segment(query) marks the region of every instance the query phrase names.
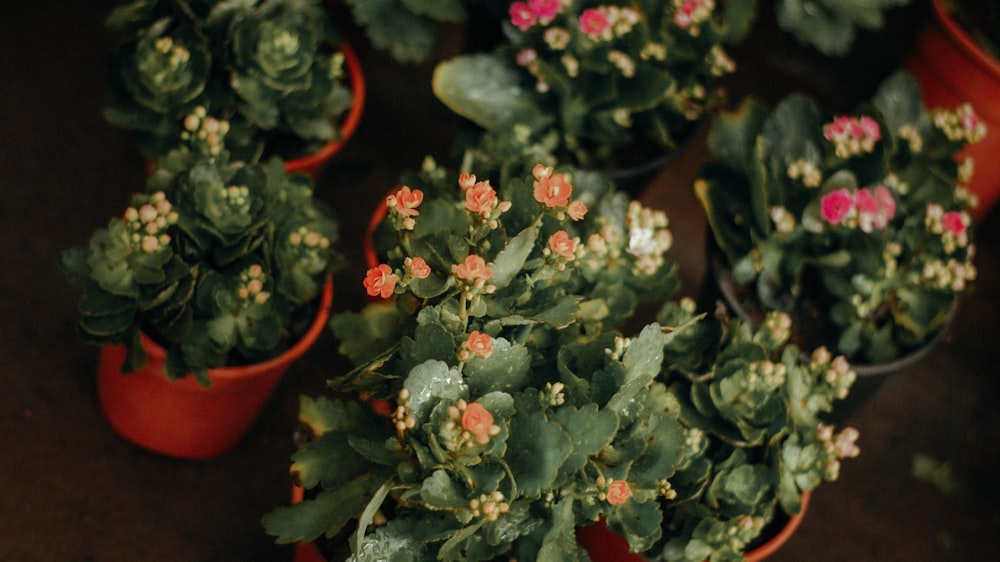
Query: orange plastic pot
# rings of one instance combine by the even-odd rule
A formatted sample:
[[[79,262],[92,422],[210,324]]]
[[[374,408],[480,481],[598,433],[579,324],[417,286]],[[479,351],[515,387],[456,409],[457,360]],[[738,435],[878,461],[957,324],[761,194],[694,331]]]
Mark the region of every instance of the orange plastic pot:
[[[341,126],[341,133],[340,138],[327,144],[315,153],[299,158],[287,160],[285,165],[287,173],[303,172],[309,174],[315,180],[326,161],[342,149],[355,132],[360,122],[364,108],[366,93],[366,86],[360,63],[356,53],[351,46],[345,43],[341,46],[351,84],[353,96],[353,103]]]
[[[366,268],[370,269],[378,266],[380,262],[378,255],[373,246],[373,238],[375,231],[378,226],[386,217],[388,213],[388,207],[385,199],[381,199],[373,212],[368,224],[364,240],[364,248],[363,246]]]
[[[934,0],[932,13],[916,40],[914,51],[908,56],[905,65],[921,87],[924,102],[927,107],[952,107],[969,102],[987,127],[987,136],[979,142],[968,146],[960,155],[973,157],[975,166],[969,189],[978,196],[980,203],[973,216],[981,219],[996,202],[1000,193],[1000,128],[1000,61],[987,54],[946,11],[941,0]]]
[[[148,450],[173,457],[196,460],[213,458],[222,455],[238,443],[256,419],[277,383],[292,363],[310,348],[325,328],[332,302],[332,278],[328,278],[322,294],[317,314],[305,335],[281,355],[262,363],[244,366],[209,369],[208,375],[213,384],[209,387],[201,386],[189,375],[172,382],[166,377],[164,369],[165,350],[143,334],[142,341],[148,356],[145,369],[124,375],[121,370],[126,354],[125,346],[104,346],[101,350],[98,368],[98,391],[101,407],[110,426],[125,439]]]
[[[593,562],[646,562],[646,558],[639,554],[629,552],[627,540],[620,535],[608,530],[603,519],[594,525],[577,529],[577,542],[586,549]],[[778,533],[761,545],[745,553],[745,559],[749,562],[759,562],[771,556],[785,544],[797,530],[804,516],[811,497],[811,492],[807,491],[802,494],[801,501],[802,507],[799,513],[790,518]]]

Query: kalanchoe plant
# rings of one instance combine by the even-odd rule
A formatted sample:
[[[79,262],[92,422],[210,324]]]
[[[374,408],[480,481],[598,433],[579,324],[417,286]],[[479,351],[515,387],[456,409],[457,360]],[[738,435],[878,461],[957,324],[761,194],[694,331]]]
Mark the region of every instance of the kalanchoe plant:
[[[667,388],[660,396],[660,410],[677,413],[684,432],[682,451],[674,473],[668,478],[675,496],[664,504],[663,537],[650,553],[670,562],[741,561],[744,554],[774,531],[772,523],[801,511],[801,495],[824,482],[838,479],[842,459],[858,456],[857,430],[848,427],[840,431],[822,420],[837,400],[845,398],[857,375],[843,356],[835,357],[823,346],[806,355],[788,341],[793,331],[789,314],[770,312],[757,329],[738,319],[695,317],[695,303],[686,300],[666,305],[657,319],[664,328],[663,364],[656,380]]]
[[[112,60],[109,82],[113,103],[105,112],[108,121],[137,132],[141,150],[149,157],[160,157],[176,146],[186,117],[198,107],[233,126],[228,146],[238,160],[252,161],[263,153],[289,157],[301,155],[340,137],[339,120],[352,103],[339,37],[318,0],[250,0],[235,2],[208,0],[134,0],[115,9],[106,23],[123,36]]]
[[[485,129],[488,135],[518,135],[521,142],[542,147],[557,159],[587,168],[603,168],[619,159],[624,149],[651,146],[656,156],[677,146],[692,130],[715,100],[714,81],[735,69],[722,44],[742,36],[753,15],[750,3],[703,0],[655,0],[639,2],[616,0],[535,0],[511,2],[503,28],[507,39],[491,52],[466,54],[438,65],[433,80],[434,93],[451,109]]]
[[[714,237],[735,282],[750,287],[760,310],[788,310],[802,326],[814,326],[817,333],[802,336],[821,342],[858,361],[882,362],[914,349],[942,329],[960,296],[968,292],[976,275],[970,206],[974,203],[962,185],[971,173],[972,161],[957,162],[954,155],[968,142],[975,142],[986,132],[969,106],[928,111],[921,105],[919,89],[908,75],[899,72],[885,81],[869,104],[853,115],[824,115],[810,100],[793,94],[770,112],[752,102],[714,122],[708,141],[717,159],[704,168],[696,185]]]
[[[369,403],[302,397],[300,418],[313,437],[294,454],[292,472],[310,495],[303,502],[265,515],[265,529],[283,543],[348,534],[354,562],[382,560],[587,560],[576,539],[577,528],[602,519],[637,552],[661,553],[668,560],[736,560],[779,511],[797,513],[802,493],[838,476],[840,459],[856,455],[856,430],[837,432],[818,417],[846,394],[855,375],[846,361],[820,348],[807,360],[788,342],[791,317],[775,313],[756,331],[738,321],[696,316],[692,301],[670,304],[634,337],[625,338],[616,329],[632,307],[614,303],[618,295],[631,303],[636,281],[668,291],[676,284],[667,263],[638,249],[667,249],[664,218],[602,189],[583,188],[588,182],[603,183],[596,174],[560,172],[539,164],[528,177],[506,177],[500,189],[467,173],[455,176],[429,163],[389,197],[386,224],[393,243],[375,242],[386,262],[368,271],[364,284],[374,301],[360,313],[341,313],[331,323],[355,369],[330,381],[334,389],[365,392],[390,404],[381,413]]]
[[[287,175],[279,158],[260,165],[232,162],[222,144],[228,125],[209,117],[192,118],[186,145],[169,153],[149,179],[146,192],[135,195],[125,213],[94,233],[88,246],[71,249],[62,254],[62,264],[71,282],[82,288],[79,328],[84,341],[97,344],[125,344],[130,348],[124,371],[140,369],[146,360],[140,331],[167,349],[167,376],[178,377],[190,372],[204,385],[210,384],[206,369],[272,359],[293,343],[317,312],[310,305],[319,297],[327,276],[341,260],[332,247],[338,236],[336,221],[320,202],[312,199],[312,181],[304,175]]]
[[[737,560],[784,514],[799,512],[801,494],[838,477],[841,460],[858,455],[856,429],[837,431],[818,417],[846,394],[855,375],[845,359],[818,348],[808,360],[788,342],[790,317],[774,312],[757,332],[739,322],[694,315],[693,301],[665,307],[659,320],[628,339],[613,331],[590,337],[527,339],[523,345],[475,332],[460,346],[408,340],[408,345],[372,364],[384,385],[397,390],[392,412],[380,415],[361,403],[302,397],[300,418],[313,436],[293,457],[292,472],[315,495],[296,505],[275,510],[264,517],[265,529],[283,542],[308,541],[349,531],[354,562],[382,560],[590,560],[576,541],[577,530],[603,518],[610,529],[623,535],[634,552],[647,552],[668,561]]]

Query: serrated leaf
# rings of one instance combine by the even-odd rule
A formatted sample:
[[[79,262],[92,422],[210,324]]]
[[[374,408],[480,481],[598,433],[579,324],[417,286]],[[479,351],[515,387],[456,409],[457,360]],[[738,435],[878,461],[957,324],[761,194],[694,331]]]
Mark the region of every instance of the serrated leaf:
[[[424,479],[420,489],[420,500],[431,509],[451,509],[467,507],[468,503],[463,487],[454,481],[445,470],[434,470],[430,477]]]
[[[509,240],[506,246],[498,254],[491,265],[493,275],[490,280],[490,284],[494,285],[498,290],[507,287],[522,269],[525,262],[532,251],[538,234],[538,225],[533,225],[523,230]]]
[[[566,473],[572,473],[583,467],[588,458],[596,454],[613,440],[619,426],[619,420],[613,411],[606,409],[598,409],[596,404],[590,403],[579,409],[569,406],[558,408],[553,415],[553,420],[559,424],[570,437],[573,444],[573,451],[565,462],[562,471]]]
[[[310,542],[323,535],[331,537],[338,533],[345,524],[359,515],[360,507],[368,503],[374,489],[380,484],[373,486],[371,479],[365,476],[343,483],[335,488],[323,490],[315,499],[307,499],[295,505],[278,508],[262,517],[262,522],[267,533],[276,537],[277,543]]]
[[[432,79],[432,88],[438,99],[456,113],[487,129],[495,129],[521,123],[539,127],[551,122],[552,117],[545,115],[533,100],[533,95],[521,87],[521,73],[498,56],[480,53],[463,55],[441,63],[435,68]]]
[[[516,481],[518,493],[530,497],[535,497],[552,485],[562,466],[572,452],[573,446],[570,437],[559,424],[549,421],[542,412],[517,415],[511,421],[511,434],[508,440],[508,461]]]
[[[487,358],[474,358],[465,365],[463,371],[471,391],[475,395],[481,395],[496,391],[513,392],[521,389],[530,383],[531,358],[528,349],[523,345],[510,345],[499,339],[494,341],[493,353]]]
[[[420,423],[427,419],[434,405],[441,399],[456,400],[468,397],[468,389],[461,374],[442,361],[430,360],[415,366],[407,376],[404,386],[409,392],[409,405],[415,419]]]

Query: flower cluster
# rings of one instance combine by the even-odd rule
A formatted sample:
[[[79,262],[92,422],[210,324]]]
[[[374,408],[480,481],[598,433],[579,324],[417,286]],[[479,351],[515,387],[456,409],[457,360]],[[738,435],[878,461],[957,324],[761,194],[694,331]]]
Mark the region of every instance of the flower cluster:
[[[969,163],[955,160],[965,143],[982,137],[982,125],[967,106],[929,111],[922,107],[918,87],[908,75],[899,72],[886,80],[865,110],[854,115],[824,116],[811,100],[792,95],[770,111],[752,103],[720,117],[713,125],[711,148],[721,158],[705,167],[695,186],[708,214],[715,240],[734,281],[745,287],[761,310],[786,310],[796,317],[821,319],[809,341],[831,347],[857,361],[878,362],[904,355],[940,331],[959,297],[968,291],[975,275],[970,206],[975,204],[961,184],[968,179]],[[744,144],[726,142],[746,138]]]
[[[465,54],[440,64],[434,75],[434,92],[450,109],[482,126],[489,136],[513,136],[515,125],[527,126],[534,149],[550,153],[553,160],[598,169],[620,164],[625,150],[650,145],[650,159],[679,145],[715,101],[713,82],[735,68],[721,46],[747,27],[752,10],[721,10],[713,0],[657,0],[652,2],[568,0],[524,0],[510,3],[504,27],[506,41],[486,53]],[[485,75],[494,82],[482,82]]]

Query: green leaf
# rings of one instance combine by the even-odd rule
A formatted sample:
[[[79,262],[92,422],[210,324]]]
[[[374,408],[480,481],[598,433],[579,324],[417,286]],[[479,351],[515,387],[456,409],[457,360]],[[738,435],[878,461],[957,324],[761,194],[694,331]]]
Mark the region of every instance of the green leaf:
[[[357,426],[358,420],[362,419],[362,407],[355,402],[334,401],[324,395],[314,399],[306,395],[300,395],[299,404],[299,421],[308,425],[312,431],[314,435],[321,435],[331,430],[347,431]]]
[[[552,505],[551,512],[551,527],[545,535],[537,556],[537,562],[578,562],[581,558],[577,555],[581,547],[576,543],[574,508],[574,498],[570,496]]]
[[[639,406],[637,402],[648,387],[659,373],[663,357],[664,337],[658,324],[650,324],[643,329],[638,337],[632,339],[622,359],[625,370],[625,378],[620,388],[608,402],[607,407],[622,417],[629,418],[637,413]]]
[[[462,0],[402,0],[403,5],[415,13],[430,17],[436,20],[456,23],[462,21],[468,16]]]
[[[624,536],[628,542],[632,552],[641,552],[649,549],[663,535],[661,530],[663,519],[663,515],[657,502],[653,501],[641,503],[633,500],[608,511],[607,520],[608,528]]]
[[[743,169],[752,157],[755,140],[762,129],[767,116],[766,108],[749,98],[736,111],[720,113],[712,122],[707,139],[707,144],[714,157],[728,166],[735,169]]]
[[[262,517],[262,522],[267,533],[276,537],[277,543],[310,542],[324,534],[329,537],[336,535],[347,522],[359,516],[361,507],[370,501],[373,492],[381,483],[374,485],[369,477],[363,476],[322,492],[314,499],[307,499],[295,505],[278,508]]]
[[[498,290],[506,287],[521,271],[525,262],[532,251],[538,234],[539,227],[535,225],[526,228],[513,237],[496,257],[491,265],[493,275],[490,280],[490,284],[495,285]]]
[[[456,400],[468,397],[468,389],[460,373],[441,361],[429,360],[414,367],[406,379],[404,386],[409,392],[410,408],[418,424],[426,420],[435,404],[441,399]]]
[[[427,59],[433,51],[437,38],[434,22],[427,18],[405,8],[400,0],[346,0],[352,10],[352,14],[359,25],[363,26],[373,45],[380,49],[388,49],[394,58],[401,62],[419,62]]]
[[[519,494],[530,497],[537,497],[552,485],[563,464],[572,452],[573,445],[570,437],[559,424],[549,421],[542,412],[526,413],[511,418],[511,434],[508,440],[508,462],[514,474]]]
[[[499,338],[494,340],[494,346],[492,354],[486,358],[474,358],[465,365],[463,372],[473,395],[483,395],[494,391],[515,392],[530,384],[531,364],[531,358],[528,350],[523,344],[511,345],[505,340]]]
[[[571,406],[564,406],[557,409],[553,415],[553,420],[560,425],[569,436],[573,444],[572,452],[565,462],[562,471],[567,474],[575,472],[584,466],[588,458],[595,455],[605,447],[611,443],[617,433],[619,426],[618,416],[612,411],[607,409],[599,409],[596,404],[590,403],[578,409]]]
[[[552,120],[534,102],[532,92],[522,89],[520,72],[498,56],[480,53],[463,55],[441,63],[435,68],[432,79],[432,88],[438,99],[456,113],[487,129],[497,129],[518,124],[527,124],[538,129]]]
[[[420,489],[420,500],[432,509],[454,509],[468,507],[468,501],[463,487],[454,481],[445,470],[438,469],[434,471],[428,478],[424,479]]]

